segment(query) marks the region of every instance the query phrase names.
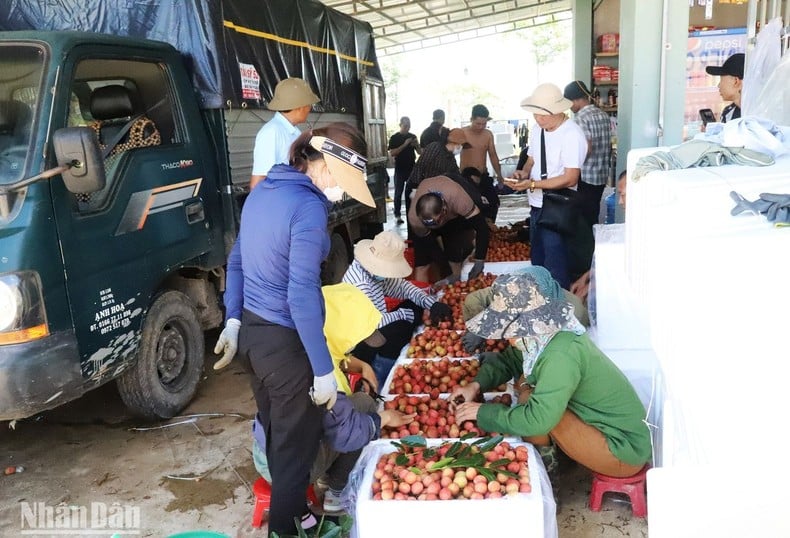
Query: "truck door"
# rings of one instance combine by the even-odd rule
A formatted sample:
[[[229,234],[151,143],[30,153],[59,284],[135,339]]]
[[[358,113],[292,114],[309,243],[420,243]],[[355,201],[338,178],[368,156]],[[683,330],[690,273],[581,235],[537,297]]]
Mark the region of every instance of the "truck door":
[[[124,48],[121,55],[108,57],[106,47],[100,56],[86,45],[68,58],[63,67],[63,91],[56,92],[52,127],[85,125],[96,131],[105,154],[106,187],[99,192],[73,195],[58,181],[52,183],[53,197],[72,317],[80,350],[82,374],[91,383],[98,383],[116,375],[129,364],[140,337],[140,327],[151,298],[166,276],[188,260],[197,258],[210,249],[212,224],[203,208],[204,161],[189,142],[168,62],[149,49],[131,50]]]

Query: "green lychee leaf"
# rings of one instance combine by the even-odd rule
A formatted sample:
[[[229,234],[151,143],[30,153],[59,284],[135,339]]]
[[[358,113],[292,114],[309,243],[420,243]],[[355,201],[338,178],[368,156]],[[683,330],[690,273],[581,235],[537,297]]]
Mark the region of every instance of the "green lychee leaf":
[[[485,459],[483,455],[478,453],[479,454],[472,454],[467,457],[463,458],[457,458],[452,467],[485,467]]]
[[[417,467],[413,466],[412,466],[408,469],[418,475],[421,475],[423,471]]]
[[[340,516],[339,520],[341,529],[343,535],[348,535],[353,527],[354,521],[353,517],[349,515],[345,514]]]
[[[499,467],[504,466],[512,462],[511,460],[506,458],[502,458],[494,461],[489,464],[490,469],[491,468],[495,468]]]
[[[422,447],[427,447],[427,443],[426,439],[422,436],[416,435],[409,435],[401,439],[402,444],[413,448]]]
[[[456,441],[451,445],[446,454],[446,456],[450,457],[455,456],[458,452],[463,446],[464,445],[460,441]]]
[[[459,439],[463,441],[477,437],[477,434],[473,433],[474,432],[469,432],[460,437]]]
[[[445,468],[451,465],[455,460],[455,458],[450,457],[446,457],[431,464],[430,469],[432,471],[440,470]]]
[[[479,474],[485,477],[488,481],[492,481],[496,479],[496,475],[490,469],[483,467],[476,467],[477,470]]]
[[[395,463],[398,465],[403,466],[407,465],[409,462],[409,457],[404,454],[399,454],[396,458],[396,459]]]
[[[424,459],[425,458],[431,458],[435,456],[436,454],[436,450],[430,448],[426,448],[423,452]]]
[[[488,452],[500,443],[504,438],[503,436],[499,435],[492,438],[485,443],[480,446],[481,452]]]

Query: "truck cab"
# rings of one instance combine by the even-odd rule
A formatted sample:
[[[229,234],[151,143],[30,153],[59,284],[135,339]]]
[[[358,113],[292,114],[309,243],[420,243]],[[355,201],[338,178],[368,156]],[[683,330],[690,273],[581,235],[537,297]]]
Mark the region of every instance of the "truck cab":
[[[146,416],[172,416],[193,397],[203,363],[203,329],[221,323],[215,285],[205,285],[212,275],[203,269],[221,267],[224,261],[222,205],[216,156],[178,52],[167,44],[77,32],[31,33],[0,34],[0,189],[6,188],[0,201],[0,419],[20,418],[67,401],[110,379],[118,378],[122,400],[134,410]],[[80,191],[78,182],[68,186],[58,176],[9,190],[14,183],[57,165],[53,135],[66,127],[92,130],[102,153],[103,186]]]

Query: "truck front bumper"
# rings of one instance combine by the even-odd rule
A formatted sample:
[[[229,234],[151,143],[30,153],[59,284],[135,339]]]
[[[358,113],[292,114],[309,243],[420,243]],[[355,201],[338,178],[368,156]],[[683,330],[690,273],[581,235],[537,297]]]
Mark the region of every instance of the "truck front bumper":
[[[10,420],[26,418],[42,411],[53,408],[84,394],[84,382],[80,368],[80,362],[76,338],[72,332],[53,334],[44,338],[20,344],[0,346],[0,420]]]

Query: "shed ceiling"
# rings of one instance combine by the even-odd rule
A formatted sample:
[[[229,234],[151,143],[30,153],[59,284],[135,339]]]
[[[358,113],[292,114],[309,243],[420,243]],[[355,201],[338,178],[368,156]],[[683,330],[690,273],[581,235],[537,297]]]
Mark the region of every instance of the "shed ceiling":
[[[377,56],[382,57],[465,40],[527,28],[571,18],[571,0],[320,0],[326,5],[371,24],[375,33]]]

